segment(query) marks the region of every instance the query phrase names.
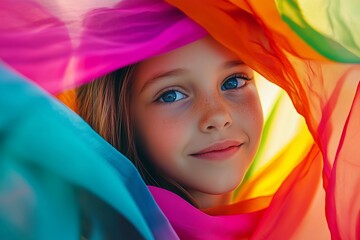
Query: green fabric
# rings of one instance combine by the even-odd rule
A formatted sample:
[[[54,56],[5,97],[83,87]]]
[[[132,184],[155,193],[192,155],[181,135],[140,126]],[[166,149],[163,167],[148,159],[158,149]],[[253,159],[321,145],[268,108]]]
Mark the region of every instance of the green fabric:
[[[308,1],[290,0],[285,1],[281,0],[276,0],[278,10],[284,21],[305,41],[319,53],[333,61],[351,63],[360,63],[360,15],[358,12],[360,8],[360,1],[356,0],[349,0],[345,1],[335,0],[331,1],[319,0]]]

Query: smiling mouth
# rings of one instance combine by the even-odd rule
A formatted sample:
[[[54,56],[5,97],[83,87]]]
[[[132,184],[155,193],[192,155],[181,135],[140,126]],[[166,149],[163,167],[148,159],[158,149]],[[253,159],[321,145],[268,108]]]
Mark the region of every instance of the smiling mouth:
[[[233,156],[239,149],[240,148],[242,144],[236,141],[228,141],[221,143],[215,144],[196,153],[192,154],[190,154],[190,156],[206,160],[226,160]]]

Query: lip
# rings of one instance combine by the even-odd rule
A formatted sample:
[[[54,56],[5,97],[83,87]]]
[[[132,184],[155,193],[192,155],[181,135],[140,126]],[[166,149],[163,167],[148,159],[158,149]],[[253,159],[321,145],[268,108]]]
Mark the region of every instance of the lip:
[[[224,160],[228,159],[237,152],[241,145],[242,144],[238,141],[232,140],[229,140],[217,143],[216,143],[195,153],[191,154],[190,155],[190,156],[207,160]]]

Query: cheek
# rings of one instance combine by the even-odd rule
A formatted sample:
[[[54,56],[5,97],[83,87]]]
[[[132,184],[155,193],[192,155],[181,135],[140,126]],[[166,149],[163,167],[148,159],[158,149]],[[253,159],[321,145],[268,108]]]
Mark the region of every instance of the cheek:
[[[259,144],[262,132],[263,126],[263,114],[261,104],[255,86],[251,86],[251,89],[247,93],[245,97],[242,101],[239,101],[237,106],[233,113],[235,117],[234,121],[245,133],[249,139],[249,145],[251,153],[255,154]]]
[[[176,127],[177,123],[169,123],[164,120],[159,119],[155,118],[151,118],[146,120],[143,128],[142,129],[142,136],[146,142],[150,147],[159,150],[165,150],[171,148],[176,142],[179,136],[179,130],[182,128]]]
[[[248,104],[247,110],[249,117],[248,119],[250,127],[249,128],[253,133],[254,135],[258,135],[261,133],[263,126],[263,115],[262,108],[260,104],[260,102],[258,98],[254,96],[252,101]]]
[[[138,119],[136,126],[138,131],[138,136],[150,161],[162,168],[163,168],[174,163],[176,156],[181,154],[181,151],[186,143],[187,135],[189,131],[187,122],[179,117],[175,118],[170,116],[163,111],[152,110],[150,114],[141,114]]]
[[[254,92],[251,97],[249,103],[247,104],[246,111],[247,117],[248,115],[246,122],[247,126],[246,128],[248,132],[247,133],[250,139],[250,144],[252,145],[254,153],[255,154],[259,144],[262,132],[263,126],[263,114],[261,105],[257,92]]]

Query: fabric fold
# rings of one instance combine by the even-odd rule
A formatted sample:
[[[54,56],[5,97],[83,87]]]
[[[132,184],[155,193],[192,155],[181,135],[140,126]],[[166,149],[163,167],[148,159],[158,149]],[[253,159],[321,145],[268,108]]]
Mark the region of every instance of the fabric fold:
[[[89,239],[94,239],[98,237],[105,239],[114,239],[126,235],[130,238],[161,239],[178,239],[172,228],[157,206],[135,167],[122,155],[96,133],[77,115],[55,99],[32,84],[12,74],[0,66],[0,108],[3,113],[0,118],[1,153],[0,190],[0,224],[10,228],[1,228],[0,233],[3,239],[22,239],[23,237],[33,239],[48,239],[50,235],[58,239],[79,239],[81,234],[88,234]],[[12,101],[8,101],[14,96],[18,97]]]
[[[1,0],[0,5],[0,57],[1,61],[0,100],[0,155],[2,159],[0,171],[0,214],[1,234],[10,234],[15,240],[30,235],[43,239],[53,236],[63,236],[57,229],[70,229],[66,238],[77,238],[80,231],[106,238],[120,235],[129,229],[133,237],[167,239],[182,237],[240,236],[254,239],[290,237],[307,238],[316,226],[327,236],[329,230],[333,239],[360,239],[360,199],[356,190],[360,185],[360,154],[356,144],[360,139],[359,110],[360,42],[357,10],[360,4],[354,0],[344,2],[321,0],[309,2],[300,1],[220,0],[166,0],[170,5],[160,0],[91,1],[86,4],[37,0]],[[199,211],[165,190],[149,187],[159,204],[159,208],[133,165],[92,130],[81,118],[57,101],[53,95],[69,91],[69,95],[63,94],[58,98],[66,100],[75,110],[74,89],[116,69],[177,48],[199,39],[208,34],[235,53],[247,64],[267,79],[285,90],[296,110],[304,118],[311,137],[301,126],[298,135],[290,141],[291,147],[285,146],[263,166],[256,160],[244,182],[234,194],[234,205],[228,207]],[[212,227],[206,235],[200,236],[196,227],[208,220]],[[179,216],[181,208],[196,217],[191,222]],[[80,224],[83,216],[94,225],[93,232]],[[265,141],[258,157],[264,157],[264,152],[273,146]],[[17,77],[5,70],[3,66],[22,75]],[[269,139],[277,133],[265,130]],[[58,218],[48,215],[49,208]],[[127,227],[117,229],[113,223]],[[167,218],[174,224],[175,232]],[[295,147],[302,143],[301,150]],[[282,169],[272,170],[281,165]],[[40,86],[45,92],[32,84]]]

